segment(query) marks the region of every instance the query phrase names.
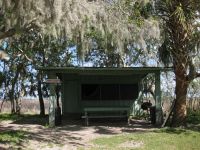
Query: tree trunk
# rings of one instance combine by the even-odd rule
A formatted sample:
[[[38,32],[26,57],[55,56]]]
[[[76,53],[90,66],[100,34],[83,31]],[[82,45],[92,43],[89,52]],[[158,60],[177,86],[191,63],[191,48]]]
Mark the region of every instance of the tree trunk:
[[[16,109],[15,104],[15,94],[14,96],[15,92],[15,87],[20,73],[22,66],[21,68],[20,63],[17,68],[15,76],[12,82],[12,86],[9,96],[10,96],[11,106],[11,112],[12,114],[16,113],[16,110],[15,107]]]
[[[16,110],[15,112],[15,103],[14,99],[11,99],[11,114],[15,114]]]
[[[16,109],[16,114],[19,115],[20,115],[21,109],[21,102],[19,98],[18,98],[16,99],[15,100],[16,104],[16,108],[15,111]]]
[[[40,116],[45,116],[45,109],[43,97],[42,92],[41,83],[41,79],[42,78],[38,77],[38,89],[37,87],[38,91],[38,93],[40,108]]]
[[[177,67],[175,70],[176,82],[176,87],[175,92],[176,96],[174,109],[173,112],[172,125],[173,127],[184,126],[186,125],[186,119],[187,111],[186,104],[187,92],[188,86],[189,84],[185,75],[186,75],[186,71],[185,68],[181,67]]]

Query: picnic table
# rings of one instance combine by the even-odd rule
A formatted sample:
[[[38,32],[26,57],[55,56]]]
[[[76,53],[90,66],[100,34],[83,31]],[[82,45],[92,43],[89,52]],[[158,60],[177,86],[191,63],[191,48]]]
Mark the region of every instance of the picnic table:
[[[128,123],[129,125],[129,116],[130,108],[128,107],[86,107],[82,110],[84,110],[84,116],[81,117],[85,119],[85,125],[88,126],[89,124],[89,118],[123,118],[127,117]],[[116,114],[111,114],[114,112]]]

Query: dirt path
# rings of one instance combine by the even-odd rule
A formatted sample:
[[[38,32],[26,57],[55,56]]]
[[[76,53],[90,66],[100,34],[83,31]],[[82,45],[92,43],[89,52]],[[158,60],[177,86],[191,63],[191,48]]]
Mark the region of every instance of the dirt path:
[[[65,122],[62,126],[54,128],[50,128],[43,126],[45,125],[34,124],[34,122],[30,123],[20,123],[8,121],[2,121],[0,124],[0,132],[2,131],[15,130],[22,130],[28,133],[28,135],[25,141],[21,142],[21,145],[18,145],[19,149],[26,149],[33,150],[37,149],[48,150],[52,149],[55,150],[76,150],[76,149],[81,147],[84,149],[88,149],[93,147],[92,143],[88,141],[90,141],[93,139],[103,136],[110,136],[122,134],[127,134],[137,132],[146,132],[156,129],[154,128],[153,128],[148,124],[143,121],[135,121],[131,123],[133,124],[131,125],[126,125],[126,123],[100,123],[92,124],[91,126],[87,127],[83,126],[81,122],[79,121],[69,121]],[[0,148],[9,148],[9,145],[3,144],[0,143]]]

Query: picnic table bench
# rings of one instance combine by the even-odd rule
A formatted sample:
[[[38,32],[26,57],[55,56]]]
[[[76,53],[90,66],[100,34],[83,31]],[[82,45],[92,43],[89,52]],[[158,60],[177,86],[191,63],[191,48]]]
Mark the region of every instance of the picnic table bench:
[[[129,114],[130,108],[128,107],[86,107],[82,110],[84,110],[84,116],[81,117],[85,119],[85,125],[88,126],[89,124],[89,118],[123,118],[127,117],[128,121],[129,124]],[[110,114],[105,114],[107,113],[112,113]],[[118,113],[116,114],[111,114],[113,113]]]

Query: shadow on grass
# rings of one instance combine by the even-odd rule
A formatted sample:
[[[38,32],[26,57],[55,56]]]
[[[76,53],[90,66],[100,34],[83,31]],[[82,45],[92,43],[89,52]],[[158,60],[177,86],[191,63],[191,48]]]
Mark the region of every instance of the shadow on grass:
[[[11,114],[0,114],[0,121],[5,121],[9,120],[13,121],[18,119],[21,117],[19,115]]]
[[[188,124],[186,129],[196,132],[200,132],[200,124]]]
[[[178,134],[187,133],[187,130],[183,129],[175,128],[162,128],[162,129],[154,131],[154,132],[159,133],[163,133],[174,134]]]
[[[149,129],[158,128],[156,127],[144,120],[140,120],[132,119],[130,125],[128,125],[126,120],[114,119],[91,119],[90,122],[90,126],[88,127],[93,127],[96,129],[96,133],[103,134],[116,134],[110,130],[108,129],[111,128],[115,128],[113,127],[121,128],[122,133],[123,132],[129,133],[138,132],[145,132]],[[0,115],[0,120],[13,120],[12,124],[16,124],[23,125],[27,124],[34,125],[39,125],[43,126],[48,127],[48,115],[42,117],[39,115],[23,114],[25,115],[17,115],[3,114],[5,115]],[[76,119],[62,118],[62,125],[61,125],[54,129],[60,130],[77,131],[79,131],[85,128],[84,121],[83,119]],[[180,134],[186,132],[186,129],[189,130],[196,131],[200,131],[200,125],[198,124],[191,124],[186,128],[185,129],[177,128],[165,128],[160,130],[156,130],[156,132],[164,132],[174,134]]]
[[[82,130],[82,126],[73,124],[67,126],[65,125],[54,128],[49,128],[44,126],[44,125],[48,119],[48,117],[43,118],[39,117],[39,115],[25,115],[18,117],[18,119],[13,122],[8,124],[9,125],[0,125],[0,150],[7,149],[6,144],[11,149],[27,149],[27,142],[25,141],[29,141],[31,140],[39,142],[44,143],[48,146],[52,145],[62,145],[65,140],[67,139],[68,143],[70,143],[73,145],[77,145],[81,146],[80,140],[85,137],[78,136],[80,130],[81,131]],[[76,133],[78,134],[76,135],[70,133],[74,131],[78,132]],[[33,124],[38,126],[36,126],[32,127]],[[22,129],[21,125],[23,125]],[[38,148],[40,147],[35,146]]]
[[[177,134],[182,134],[187,135],[191,133],[188,130],[175,128],[167,128],[156,130],[154,126],[153,126],[144,120],[132,120],[130,125],[127,124],[127,120],[107,119],[90,119],[90,127],[84,126],[84,119],[76,119],[62,118],[62,125],[54,128],[48,128],[48,116],[42,117],[38,115],[19,115],[21,116],[15,115],[0,115],[0,120],[12,120],[12,123],[9,123],[9,126],[4,126],[0,124],[0,138],[4,136],[4,141],[0,140],[0,143],[4,144],[8,144],[15,143],[14,146],[17,145],[22,149],[26,149],[26,141],[34,140],[32,141],[38,141],[47,145],[49,144],[60,145],[69,144],[77,146],[85,146],[88,144],[83,142],[86,134],[112,135],[116,135],[120,133],[137,133],[154,132],[158,133]],[[20,130],[22,125],[24,130],[25,128],[25,132]],[[16,130],[16,126],[18,126],[18,131]],[[34,127],[31,125],[35,125]]]
[[[127,124],[127,120],[119,119],[92,119],[90,120],[90,124],[88,127],[84,125],[84,119],[76,119],[64,118],[63,116],[62,120],[62,124],[53,129],[63,132],[63,130],[72,132],[73,131],[79,131],[84,130],[84,129],[89,127],[94,128],[95,132],[96,133],[104,135],[111,135],[118,134],[118,132],[114,132],[113,129],[114,128],[120,128],[121,132],[127,133],[140,132],[149,132],[148,128],[149,129],[154,128],[156,127],[144,120],[138,120],[132,119],[129,125]],[[42,125],[40,126],[48,127],[48,115],[47,115],[44,117],[42,117],[38,115],[28,115],[13,116],[14,120],[11,124],[28,125]],[[8,116],[4,118],[9,118],[9,116]]]
[[[88,144],[83,142],[86,134],[115,135],[121,133],[141,133],[148,132],[164,133],[173,134],[182,134],[187,135],[191,133],[184,129],[172,128],[167,128],[155,130],[154,126],[143,120],[132,120],[131,125],[127,125],[127,122],[125,121],[105,119],[101,120],[91,120],[90,127],[84,126],[84,120],[78,119],[71,119],[63,118],[62,125],[54,128],[49,128],[45,127],[48,123],[48,116],[42,117],[38,115],[21,115],[11,123],[11,126],[3,127],[4,129],[3,131],[14,131],[9,133],[10,135],[14,135],[19,131],[15,131],[15,124],[20,125],[38,125],[33,128],[30,126],[26,126],[26,131],[22,136],[18,136],[18,143],[16,142],[22,149],[27,149],[23,144],[24,140],[24,136],[26,136],[26,140],[38,141],[42,143],[46,143],[46,145],[50,144],[59,145],[69,144],[77,146],[85,146]],[[6,141],[8,144],[13,142]],[[153,130],[147,130],[151,128]],[[117,129],[117,133],[116,131],[115,127]],[[86,133],[83,131],[86,130]]]
[[[59,126],[54,128],[48,128],[48,116],[42,117],[38,115],[31,115],[9,116],[9,114],[6,118],[4,115],[5,120],[13,117],[14,122],[10,123],[11,126],[7,126],[7,128],[4,127],[4,131],[9,130],[16,130],[15,126],[16,124],[20,126],[23,125],[23,128],[25,128],[27,132],[25,133],[29,136],[27,136],[27,140],[39,141],[43,143],[49,143],[57,145],[62,145],[64,141],[66,141],[70,144],[73,145],[86,146],[83,144],[88,144],[80,141],[84,141],[85,135],[84,131],[89,132],[88,134],[111,135],[116,135],[120,133],[135,133],[140,132],[138,133],[150,132],[152,132],[148,130],[154,127],[153,126],[147,122],[143,120],[131,120],[131,124],[129,125],[127,124],[127,120],[113,119],[91,119],[90,122],[90,127],[84,126],[84,119],[75,119],[63,118],[62,121],[62,125]],[[32,129],[32,125],[37,125],[33,127]],[[20,147],[25,148],[23,145]]]
[[[26,139],[28,132],[17,130],[13,130],[12,128],[8,128],[5,130],[0,132],[0,144],[4,144],[5,146],[5,144],[9,145],[9,149],[17,149],[22,146],[22,144]],[[5,149],[7,148],[0,147],[1,150]]]
[[[179,135],[180,134],[184,134],[185,136],[189,135],[193,133],[198,133],[200,130],[198,129],[193,128],[189,127],[183,128],[184,129],[180,128],[173,128],[168,127],[164,128],[161,128],[163,129],[152,131],[156,133],[161,133],[174,134]]]
[[[30,134],[29,139],[47,143],[50,143],[58,145],[67,144],[65,143],[67,140],[67,143],[72,145],[79,146],[86,146],[88,143],[83,142],[86,137],[86,134],[91,134],[92,137],[94,135],[92,134],[107,135],[116,135],[123,132],[125,133],[138,132],[148,132],[147,130],[145,131],[141,129],[145,126],[145,125],[149,125],[148,123],[146,124],[143,122],[138,121],[137,124],[133,125],[127,125],[127,121],[123,121],[115,120],[117,121],[111,120],[99,120],[97,123],[95,120],[91,120],[91,126],[84,126],[84,120],[76,119],[68,119],[64,118],[63,121],[62,125],[55,128],[44,128],[38,132]],[[139,129],[135,130],[135,126],[139,128],[141,128]]]
[[[13,124],[23,124],[21,125],[25,124],[38,125],[47,126],[48,124],[48,115],[44,116],[36,115],[24,114],[26,115],[20,115],[17,119],[13,121]]]
[[[188,129],[195,131],[196,131],[200,132],[200,111],[188,111],[187,121],[188,125]]]
[[[27,114],[15,115],[17,114],[0,114],[0,121],[12,121],[12,124],[35,124],[42,125],[44,126],[48,124],[48,115],[44,116],[37,115]]]

